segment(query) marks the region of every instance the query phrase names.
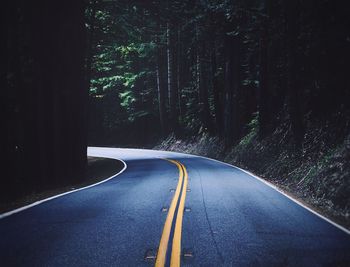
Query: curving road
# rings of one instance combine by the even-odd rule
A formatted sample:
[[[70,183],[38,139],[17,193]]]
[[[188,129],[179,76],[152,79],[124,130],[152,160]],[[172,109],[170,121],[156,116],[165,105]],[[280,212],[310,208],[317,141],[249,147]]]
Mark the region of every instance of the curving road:
[[[220,162],[196,156],[176,153],[146,150],[103,148],[89,148],[88,155],[93,156],[122,159],[128,167],[117,176],[102,183],[58,197],[9,213],[0,215],[0,266],[180,266],[350,266],[350,236],[348,231],[317,215],[276,190],[258,178],[242,170]]]

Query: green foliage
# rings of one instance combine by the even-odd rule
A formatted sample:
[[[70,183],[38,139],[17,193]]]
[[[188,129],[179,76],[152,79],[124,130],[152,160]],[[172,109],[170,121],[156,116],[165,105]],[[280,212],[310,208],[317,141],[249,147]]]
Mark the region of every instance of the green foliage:
[[[156,46],[154,42],[146,43],[136,43],[132,42],[131,44],[118,46],[116,49],[121,55],[121,59],[127,60],[131,60],[133,56],[144,58],[150,54],[152,51],[153,53]]]
[[[119,96],[122,102],[121,101],[121,106],[127,109],[127,108],[131,106],[131,104],[135,102],[136,100],[133,96],[133,94],[131,90],[126,90],[128,91],[125,91],[121,93],[119,93]]]
[[[172,45],[174,50],[173,61],[181,61],[181,64],[175,63],[171,77],[175,77],[173,82],[180,86],[176,101],[176,123],[170,122],[176,128],[186,130],[190,133],[209,132],[214,132],[213,127],[217,109],[213,94],[213,83],[211,75],[212,68],[210,55],[213,49],[217,51],[215,75],[218,81],[219,90],[224,91],[225,69],[225,53],[224,40],[227,35],[238,35],[243,36],[243,46],[249,48],[250,52],[242,57],[242,78],[240,82],[242,86],[256,89],[258,77],[256,71],[251,69],[251,54],[258,50],[258,45],[256,41],[256,30],[251,27],[246,27],[248,23],[256,19],[257,11],[244,12],[244,1],[238,1],[236,5],[229,1],[173,1],[167,2],[157,0],[145,3],[141,1],[102,3],[98,5],[95,16],[94,38],[95,42],[92,46],[93,54],[90,96],[103,98],[111,96],[107,92],[113,91],[118,99],[114,101],[122,114],[119,120],[120,126],[124,123],[129,124],[140,118],[154,115],[159,117],[156,71],[156,66],[163,66],[163,79],[165,95],[165,120],[173,120],[169,97],[168,74],[169,69],[167,56]],[[207,102],[199,100],[199,91],[205,85],[207,93]],[[251,127],[251,136],[247,137],[249,141],[257,127]],[[252,0],[250,4],[255,7],[259,5],[256,1]],[[86,16],[92,17],[91,8]],[[88,31],[93,29],[88,25]],[[203,113],[209,119],[204,119]]]
[[[88,31],[92,31],[91,22],[94,19],[95,26],[93,30],[93,42],[90,47],[92,55],[90,98],[102,99],[99,101],[94,101],[95,109],[102,111],[103,121],[103,127],[107,130],[112,131],[125,126],[133,122],[137,118],[143,117],[157,111],[154,103],[154,88],[156,88],[153,79],[153,75],[150,81],[150,74],[154,75],[153,60],[156,46],[153,40],[147,40],[148,35],[143,32],[142,27],[135,27],[135,25],[143,25],[144,21],[140,24],[140,20],[144,20],[146,16],[140,17],[140,12],[144,12],[135,6],[126,3],[120,4],[114,3],[106,4],[101,4],[96,6],[95,18],[92,18],[92,6],[87,9],[86,15],[90,22],[87,26]],[[93,118],[98,120],[98,115]]]
[[[334,156],[341,148],[341,146],[339,146],[329,149],[319,161],[317,164],[318,169],[322,169],[329,165],[331,161]]]
[[[241,140],[239,144],[239,146],[247,146],[256,138],[258,131],[258,113],[255,113],[254,116],[248,125],[249,130],[248,134],[244,136]]]

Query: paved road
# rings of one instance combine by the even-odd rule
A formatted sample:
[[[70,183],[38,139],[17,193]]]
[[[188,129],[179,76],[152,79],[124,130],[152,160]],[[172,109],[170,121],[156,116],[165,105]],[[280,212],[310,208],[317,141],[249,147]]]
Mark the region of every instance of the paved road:
[[[256,178],[241,170],[219,162],[199,157],[175,153],[144,150],[97,148],[89,148],[89,155],[123,159],[128,166],[123,173],[101,184],[47,201],[41,204],[0,219],[0,266],[161,266],[165,265],[202,266],[350,266],[350,235],[309,211]]]

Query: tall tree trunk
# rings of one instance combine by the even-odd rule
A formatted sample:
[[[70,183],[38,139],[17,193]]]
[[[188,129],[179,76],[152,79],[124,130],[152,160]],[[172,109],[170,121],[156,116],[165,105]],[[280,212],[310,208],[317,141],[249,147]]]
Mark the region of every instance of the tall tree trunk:
[[[92,60],[94,47],[95,43],[94,41],[95,29],[96,19],[96,15],[98,0],[94,0],[91,5],[91,10],[90,25],[88,43],[87,55],[86,70],[86,77],[87,87],[89,90],[91,86],[92,70]]]
[[[222,98],[222,94],[217,74],[217,63],[216,56],[217,52],[215,46],[215,42],[212,43],[211,54],[211,72],[213,91],[214,104],[215,120],[217,132],[220,136],[222,136],[223,124],[223,119]]]
[[[18,121],[19,106],[16,102],[18,97],[19,85],[18,81],[19,77],[20,58],[18,38],[19,32],[19,15],[14,1],[6,1],[0,11],[0,33],[2,37],[0,43],[0,51],[1,55],[0,68],[0,88],[1,114],[2,128],[0,136],[0,148],[4,156],[0,164],[3,175],[2,184],[0,188],[0,202],[6,200],[20,191],[17,182],[21,172],[21,168],[18,168],[18,151],[19,146],[18,130],[19,119]],[[11,177],[6,176],[11,175]]]
[[[18,188],[25,189],[26,193],[51,187],[57,184],[71,183],[84,178],[86,158],[86,108],[87,94],[84,69],[85,49],[84,1],[73,1],[63,0],[59,2],[50,2],[43,0],[37,0],[34,6],[32,2],[24,1],[11,1],[4,11],[9,13],[3,17],[6,25],[2,29],[6,42],[1,52],[7,52],[6,56],[1,58],[6,64],[1,71],[5,94],[8,101],[6,108],[7,122],[5,139],[8,144],[4,150],[7,155],[8,165],[12,173],[11,183],[16,188],[16,192],[11,192],[10,187],[6,187],[12,197],[19,192]],[[1,198],[5,195],[0,191]]]
[[[162,59],[164,56],[164,49],[162,45],[160,44],[159,37],[156,41],[156,42],[158,46],[156,58],[157,62],[156,63],[156,71],[158,98],[158,104],[159,114],[161,129],[162,136],[165,137],[167,134],[167,124],[166,103],[166,86],[164,83],[164,65]]]
[[[169,118],[171,131],[176,132],[178,124],[177,102],[178,96],[177,86],[176,59],[176,47],[174,43],[174,25],[170,23],[167,23],[167,64],[168,70],[167,68],[168,78],[168,88],[169,110]]]
[[[285,0],[287,31],[286,30],[287,38],[288,72],[288,81],[287,88],[288,94],[287,101],[288,110],[290,118],[292,131],[297,144],[301,144],[303,137],[304,133],[304,129],[301,112],[299,99],[299,95],[300,85],[297,77],[299,69],[299,55],[297,49],[297,40],[299,32],[299,0],[291,1]]]
[[[184,59],[185,61],[184,55],[182,38],[181,33],[181,31],[178,27],[177,32],[177,66],[176,64],[177,72],[177,83],[178,103],[178,111],[179,121],[181,121],[183,116],[182,103],[182,93],[183,87],[184,81],[183,83],[184,77]]]
[[[32,87],[38,92],[37,98],[28,104],[30,109],[37,110],[33,117],[37,123],[37,128],[32,137],[26,137],[29,148],[34,140],[38,140],[38,146],[28,150],[40,150],[40,157],[45,168],[42,172],[42,179],[39,184],[47,183],[46,178],[51,176],[51,183],[61,184],[65,182],[80,181],[84,178],[86,163],[86,148],[87,94],[85,70],[85,16],[84,11],[85,7],[83,1],[76,1],[72,2],[65,0],[55,4],[44,1],[40,1],[39,9],[33,7],[28,3],[26,7],[31,23],[28,30],[33,33],[32,38],[32,46],[35,75],[39,82]],[[33,121],[29,116],[26,121],[28,130],[32,128]]]
[[[211,124],[208,97],[208,78],[207,80],[208,75],[206,66],[205,61],[206,48],[204,40],[198,43],[197,55],[198,59],[197,65],[198,63],[198,83],[199,103],[199,107],[200,117],[202,124],[207,132],[212,130]]]
[[[259,82],[258,102],[259,104],[259,115],[258,119],[259,127],[259,137],[261,138],[265,137],[268,133],[269,129],[269,125],[271,117],[270,102],[270,98],[271,98],[268,81],[269,79],[268,77],[269,73],[268,68],[269,64],[268,62],[269,42],[268,38],[269,34],[268,31],[270,23],[270,19],[269,15],[270,15],[268,11],[269,9],[270,0],[266,0],[264,9],[265,17],[263,17],[261,37],[260,38],[260,59]]]
[[[239,93],[240,81],[239,40],[239,34],[231,36],[225,36],[225,53],[226,57],[225,70],[225,106],[224,117],[225,139],[226,146],[230,146],[240,138],[241,126],[239,115]]]
[[[187,110],[186,101],[185,99],[181,99],[184,93],[184,89],[189,86],[193,79],[191,69],[194,53],[192,52],[188,55],[187,53],[189,49],[187,45],[190,41],[188,37],[188,30],[184,29],[179,29],[178,48],[178,98],[179,104],[178,102],[179,112],[179,120],[181,121],[185,118]],[[186,19],[185,24],[188,23]]]

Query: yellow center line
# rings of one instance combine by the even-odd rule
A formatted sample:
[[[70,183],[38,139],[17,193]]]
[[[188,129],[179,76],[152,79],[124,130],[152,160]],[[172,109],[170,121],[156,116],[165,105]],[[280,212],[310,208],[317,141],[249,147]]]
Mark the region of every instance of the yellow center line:
[[[187,171],[184,165],[180,164],[182,166],[184,174],[184,181],[181,198],[180,201],[177,215],[175,228],[172,247],[171,261],[170,266],[173,267],[179,267],[181,262],[181,242],[182,228],[183,216],[185,204],[186,195],[188,180],[188,176]]]
[[[162,267],[165,265],[167,249],[171,230],[172,223],[174,216],[176,208],[176,205],[178,201],[180,195],[181,187],[183,179],[183,171],[180,164],[176,161],[172,160],[167,160],[174,164],[178,166],[179,170],[179,179],[176,190],[169,209],[163,230],[158,250],[156,260],[155,266],[158,267]]]

